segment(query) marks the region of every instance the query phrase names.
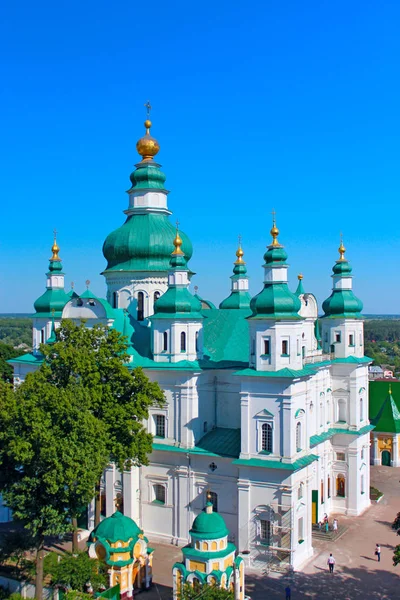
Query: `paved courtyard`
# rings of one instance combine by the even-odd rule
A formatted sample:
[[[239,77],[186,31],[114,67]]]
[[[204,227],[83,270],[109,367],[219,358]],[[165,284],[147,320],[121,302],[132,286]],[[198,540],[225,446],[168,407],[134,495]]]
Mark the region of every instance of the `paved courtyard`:
[[[284,589],[289,581],[292,589],[292,600],[306,598],[318,600],[353,600],[357,599],[374,600],[400,599],[400,565],[394,568],[392,561],[393,548],[400,540],[390,526],[400,507],[400,468],[373,466],[371,470],[371,483],[385,494],[379,504],[374,504],[362,517],[356,518],[338,517],[348,529],[344,536],[334,543],[319,541],[314,542],[314,555],[301,572],[296,572],[289,577],[274,574],[270,576],[248,573],[246,579],[246,592],[254,600],[285,599]],[[157,544],[150,544],[156,548],[154,571],[155,587],[146,594],[149,600],[171,598],[171,566],[177,560],[181,560],[181,551],[175,547]],[[331,551],[336,559],[335,574],[328,574],[326,561]],[[380,543],[382,551],[381,562],[377,562],[374,552],[376,543]]]

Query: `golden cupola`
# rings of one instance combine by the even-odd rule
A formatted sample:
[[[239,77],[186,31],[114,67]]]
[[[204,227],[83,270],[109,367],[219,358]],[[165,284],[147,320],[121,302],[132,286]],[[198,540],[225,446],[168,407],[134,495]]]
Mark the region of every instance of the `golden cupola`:
[[[153,159],[158,153],[160,149],[160,146],[157,140],[150,135],[150,131],[152,124],[151,120],[146,118],[144,125],[146,129],[146,133],[143,137],[139,139],[136,145],[137,151],[142,157],[142,161],[152,161]]]

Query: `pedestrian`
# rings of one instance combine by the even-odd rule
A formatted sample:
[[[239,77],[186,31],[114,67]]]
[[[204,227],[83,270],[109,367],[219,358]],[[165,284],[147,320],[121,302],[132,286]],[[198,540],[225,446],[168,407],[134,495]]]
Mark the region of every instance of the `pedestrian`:
[[[336,532],[338,528],[338,522],[336,518],[333,521],[333,531]]]
[[[329,522],[330,521],[326,520],[325,525],[325,533],[328,533],[329,531]]]
[[[286,600],[291,600],[291,589],[289,585],[285,588]]]
[[[325,524],[328,520],[328,516],[326,512],[324,515],[324,522]]]
[[[377,543],[376,546],[375,550],[375,554],[377,557],[378,562],[380,562],[381,556],[381,551],[380,544]]]
[[[327,563],[329,568],[329,572],[332,573],[334,572],[334,566],[336,561],[335,560],[332,554],[332,552],[328,558]]]
[[[318,523],[318,528],[321,532],[322,528],[322,523],[320,520]]]

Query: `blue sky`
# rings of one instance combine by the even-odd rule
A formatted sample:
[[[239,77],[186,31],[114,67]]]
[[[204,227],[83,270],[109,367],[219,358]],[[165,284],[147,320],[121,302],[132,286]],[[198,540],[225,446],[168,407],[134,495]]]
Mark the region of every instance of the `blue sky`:
[[[201,295],[217,302],[228,296],[238,234],[242,234],[253,294],[262,289],[262,256],[270,239],[271,209],[276,209],[280,238],[289,255],[291,286],[296,288],[298,271],[303,273],[305,290],[314,292],[320,302],[331,293],[331,269],[336,259],[341,230],[353,268],[355,290],[363,301],[365,313],[399,313],[400,207],[400,125],[399,28],[400,5],[399,1],[260,1],[146,2],[90,0],[35,3],[15,0],[2,5],[0,22],[1,80],[0,103],[1,118],[0,171],[2,206],[0,245],[0,312],[28,312],[44,288],[53,228],[57,227],[67,285],[72,279],[78,292],[89,278],[94,292],[104,296],[102,244],[108,233],[123,223],[130,173],[138,159],[134,144],[143,133],[144,101],[152,100],[153,134],[161,144],[159,159],[166,174],[170,208],[192,240],[195,249],[191,264]]]

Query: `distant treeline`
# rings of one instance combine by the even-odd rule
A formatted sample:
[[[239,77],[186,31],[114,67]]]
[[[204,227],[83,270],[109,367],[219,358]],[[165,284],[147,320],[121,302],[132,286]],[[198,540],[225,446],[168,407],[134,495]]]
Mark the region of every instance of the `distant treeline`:
[[[366,320],[364,326],[365,340],[371,342],[398,342],[400,339],[400,320],[383,320]]]
[[[20,344],[26,344],[30,349],[32,345],[32,318],[22,318],[0,317],[0,342],[17,348]]]

